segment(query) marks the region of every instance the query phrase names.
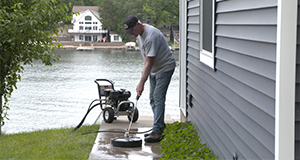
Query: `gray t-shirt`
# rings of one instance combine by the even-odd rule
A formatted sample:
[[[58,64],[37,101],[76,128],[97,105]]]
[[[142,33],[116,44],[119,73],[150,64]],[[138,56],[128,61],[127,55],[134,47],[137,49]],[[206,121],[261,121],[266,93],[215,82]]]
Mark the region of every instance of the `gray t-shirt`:
[[[137,37],[137,42],[142,55],[144,60],[145,60],[146,57],[155,57],[154,59],[154,63],[151,72],[151,76],[155,76],[158,73],[170,71],[174,69],[176,65],[175,59],[163,35],[159,30],[154,27],[147,24],[145,24],[146,26],[144,31],[142,35]]]

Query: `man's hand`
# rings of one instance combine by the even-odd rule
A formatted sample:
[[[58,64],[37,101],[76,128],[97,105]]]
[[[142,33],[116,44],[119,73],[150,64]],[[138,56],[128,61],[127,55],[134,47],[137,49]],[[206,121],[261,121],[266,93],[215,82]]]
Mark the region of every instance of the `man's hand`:
[[[139,83],[136,88],[136,93],[137,91],[138,96],[141,96],[144,89],[144,84]]]

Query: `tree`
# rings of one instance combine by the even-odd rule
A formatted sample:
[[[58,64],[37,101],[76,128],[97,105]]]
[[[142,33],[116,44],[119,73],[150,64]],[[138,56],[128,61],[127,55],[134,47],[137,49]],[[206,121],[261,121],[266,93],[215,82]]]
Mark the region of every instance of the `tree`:
[[[122,37],[123,42],[127,42],[131,40],[131,35],[124,35],[124,29],[123,22],[126,17],[130,15],[135,15],[140,21],[145,22],[150,21],[151,25],[158,27],[166,24],[171,25],[175,24],[179,24],[179,0],[99,0],[99,11],[102,23],[104,27],[114,31]]]
[[[120,36],[121,36],[123,41],[126,42],[131,40],[132,39],[130,35],[125,35],[124,33],[124,29],[123,22],[126,17],[130,15],[141,15],[142,13],[142,6],[144,2],[143,0],[100,0],[99,3],[99,8],[98,12],[100,13],[101,21],[102,24],[104,28],[111,30],[115,32]],[[138,18],[142,18],[142,16],[138,16]]]
[[[175,24],[179,24],[179,0],[147,0],[144,2],[146,2],[144,6],[143,7],[144,15],[143,19],[148,19],[152,22],[154,26],[158,27],[166,24],[170,25]]]
[[[148,19],[149,21],[153,23],[154,26],[158,27],[166,24],[171,26],[170,29],[170,40],[173,44],[174,38],[173,33],[173,25],[178,25],[179,23],[179,0],[146,0],[146,4],[143,7],[144,15],[144,19]]]
[[[4,119],[7,118],[8,103],[14,89],[17,89],[16,83],[21,80],[21,74],[24,70],[23,65],[32,64],[33,60],[41,60],[46,65],[50,65],[59,58],[50,53],[58,46],[53,46],[51,35],[56,34],[58,35],[57,24],[62,21],[66,20],[67,21],[71,19],[71,16],[67,16],[67,11],[68,7],[59,0],[1,0],[0,3],[0,77],[0,135],[1,133],[1,128],[4,124]],[[2,102],[4,98],[4,103]]]

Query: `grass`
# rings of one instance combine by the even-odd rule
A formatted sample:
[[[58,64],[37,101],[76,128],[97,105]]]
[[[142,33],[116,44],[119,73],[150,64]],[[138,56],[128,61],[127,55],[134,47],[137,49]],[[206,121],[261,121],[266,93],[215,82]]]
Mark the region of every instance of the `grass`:
[[[0,159],[4,159],[7,160],[11,159],[24,160],[35,160],[39,159],[56,160],[84,159],[84,160],[88,159],[91,150],[95,140],[97,134],[93,134],[81,135],[83,133],[92,131],[96,131],[99,129],[99,125],[93,125],[89,126],[83,126],[73,133],[72,130],[74,128],[68,128],[45,130],[40,131],[25,133],[2,135],[0,138]]]

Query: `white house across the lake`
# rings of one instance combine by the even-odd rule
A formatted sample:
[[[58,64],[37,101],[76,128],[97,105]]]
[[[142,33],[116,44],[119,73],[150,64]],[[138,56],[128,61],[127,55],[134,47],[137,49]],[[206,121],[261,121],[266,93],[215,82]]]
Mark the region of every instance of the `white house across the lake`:
[[[106,29],[102,27],[101,19],[99,15],[98,8],[97,6],[73,6],[72,12],[77,12],[80,14],[75,14],[73,15],[73,19],[71,22],[73,25],[73,29],[69,29],[68,32],[72,37],[72,41],[79,42],[108,42],[106,41],[115,42],[122,42],[122,40],[120,36],[119,36],[115,33],[111,33]]]

